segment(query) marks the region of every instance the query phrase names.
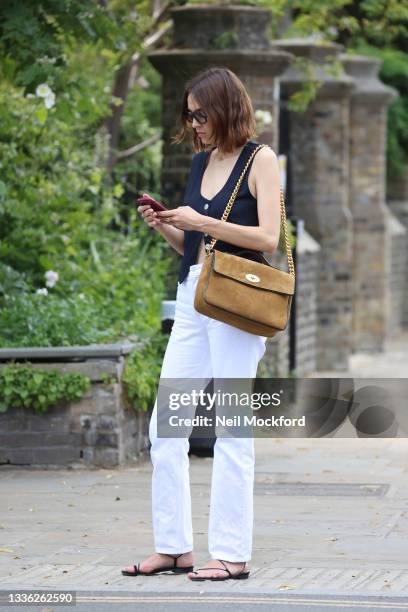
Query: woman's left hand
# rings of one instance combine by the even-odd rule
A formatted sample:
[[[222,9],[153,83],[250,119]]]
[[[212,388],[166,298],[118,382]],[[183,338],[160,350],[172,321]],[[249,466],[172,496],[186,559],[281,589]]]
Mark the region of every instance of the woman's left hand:
[[[157,211],[157,217],[164,223],[173,225],[176,227],[183,230],[200,230],[203,220],[204,215],[200,214],[191,207],[187,205],[183,205],[172,210],[164,211]]]

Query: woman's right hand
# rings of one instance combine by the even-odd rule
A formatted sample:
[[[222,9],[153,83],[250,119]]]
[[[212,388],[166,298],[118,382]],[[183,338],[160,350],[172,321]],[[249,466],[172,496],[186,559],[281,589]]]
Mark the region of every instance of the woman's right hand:
[[[184,252],[184,231],[174,227],[160,220],[156,213],[152,208],[150,204],[142,204],[137,206],[137,211],[141,214],[144,220],[149,226],[160,233],[169,244],[182,256]]]
[[[163,224],[158,217],[156,212],[152,208],[148,203],[144,205],[139,205],[137,209],[149,227],[156,229]]]

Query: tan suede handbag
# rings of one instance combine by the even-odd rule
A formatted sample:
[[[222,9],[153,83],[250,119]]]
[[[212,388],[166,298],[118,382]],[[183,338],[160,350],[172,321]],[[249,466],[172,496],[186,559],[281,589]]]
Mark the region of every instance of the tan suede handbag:
[[[197,311],[207,316],[224,322],[253,334],[271,337],[286,328],[289,319],[292,299],[295,289],[295,271],[288,236],[284,200],[281,188],[280,193],[280,214],[283,225],[289,273],[270,265],[264,256],[260,256],[261,261],[254,261],[231,253],[214,250],[215,238],[206,246],[207,250],[196,288],[194,306]],[[221,220],[226,221],[245,174],[252,159],[259,149],[267,145],[260,144],[252,153],[236,184]]]

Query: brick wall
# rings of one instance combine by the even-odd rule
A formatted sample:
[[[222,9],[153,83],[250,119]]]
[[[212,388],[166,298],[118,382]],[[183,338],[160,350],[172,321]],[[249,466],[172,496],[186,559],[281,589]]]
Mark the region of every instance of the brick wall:
[[[44,414],[36,414],[33,409],[21,408],[9,409],[6,413],[0,414],[0,464],[64,466],[71,464],[109,468],[134,462],[144,455],[149,446],[148,433],[149,414],[124,406],[121,380],[126,356],[115,350],[109,355],[106,351],[103,359],[95,357],[78,362],[59,362],[32,363],[33,368],[57,369],[64,373],[75,371],[88,375],[92,383],[88,392],[80,401],[71,403],[60,403],[51,408]],[[107,374],[115,379],[113,384],[107,385],[102,382],[102,374]],[[44,350],[50,355],[53,349],[34,349],[38,358]],[[31,349],[13,349],[14,358],[18,354]],[[1,350],[3,360],[6,349]],[[75,351],[75,347],[64,352]],[[94,348],[92,352],[97,353],[98,348]]]
[[[318,306],[317,281],[320,263],[320,245],[306,232],[299,232],[297,251],[297,286],[296,290],[297,296],[297,306],[296,310],[297,316],[296,349],[296,376],[301,377],[306,376],[313,372],[317,369],[317,337],[316,332],[317,326]]]
[[[403,324],[408,325],[408,320],[404,319],[408,313],[406,306],[406,284],[408,261],[408,257],[407,240],[408,230],[390,211],[388,220],[389,228],[390,268],[388,281],[389,283],[387,294],[389,296],[387,317],[388,329],[387,331],[392,335],[396,334]]]

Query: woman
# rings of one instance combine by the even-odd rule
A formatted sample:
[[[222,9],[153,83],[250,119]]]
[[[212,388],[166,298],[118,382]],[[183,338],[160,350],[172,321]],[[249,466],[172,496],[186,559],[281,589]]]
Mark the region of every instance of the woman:
[[[175,320],[163,360],[160,378],[255,378],[259,361],[264,354],[266,337],[255,335],[198,313],[193,305],[196,286],[206,251],[206,244],[217,238],[214,248],[233,253],[245,250],[245,256],[256,259],[261,252],[272,253],[277,249],[280,229],[280,192],[278,159],[269,147],[261,148],[254,157],[246,173],[227,221],[220,220],[234,187],[256,143],[253,138],[256,127],[251,101],[240,79],[228,68],[213,68],[200,73],[187,83],[183,98],[181,118],[182,128],[174,138],[175,143],[181,142],[191,131],[195,151],[185,192],[184,203],[171,211],[155,212],[147,205],[137,207],[147,224],[162,234],[172,247],[183,256],[178,279]],[[188,438],[157,438],[157,397],[149,427],[153,467],[152,488],[152,501],[155,553],[136,566],[127,567],[123,575],[150,575],[171,569],[176,573],[186,573],[191,580],[217,580],[247,578],[249,574],[247,563],[251,559],[253,516],[254,439],[220,437],[215,439],[208,538],[210,559],[204,567],[193,571],[193,541],[189,479]]]

